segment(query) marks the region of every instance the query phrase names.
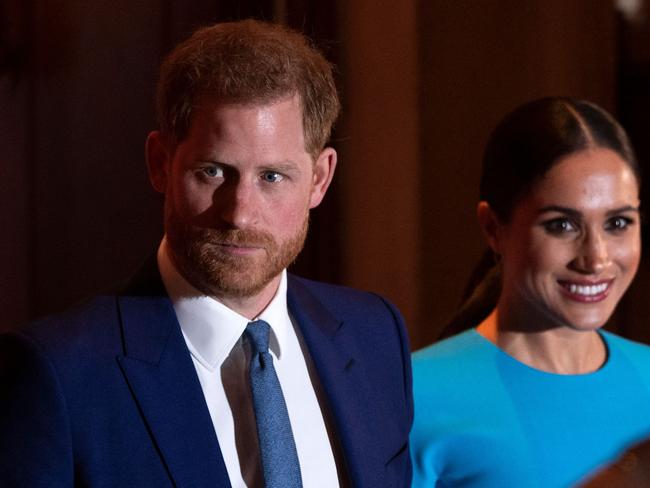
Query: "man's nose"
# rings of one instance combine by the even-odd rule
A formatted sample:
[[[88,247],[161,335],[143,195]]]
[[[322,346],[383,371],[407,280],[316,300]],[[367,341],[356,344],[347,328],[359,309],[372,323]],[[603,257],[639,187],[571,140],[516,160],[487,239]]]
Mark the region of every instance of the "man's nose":
[[[229,181],[220,186],[215,195],[215,205],[222,220],[233,228],[245,228],[256,222],[257,216],[257,193],[254,183],[245,180],[242,178]]]
[[[597,274],[603,271],[610,263],[610,259],[607,240],[603,233],[598,231],[588,231],[580,243],[579,252],[575,263],[577,270],[586,274]]]

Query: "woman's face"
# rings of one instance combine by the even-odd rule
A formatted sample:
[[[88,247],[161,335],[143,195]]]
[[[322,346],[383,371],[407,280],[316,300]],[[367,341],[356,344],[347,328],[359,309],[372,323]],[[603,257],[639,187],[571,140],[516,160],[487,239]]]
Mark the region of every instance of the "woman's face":
[[[605,324],[635,275],[640,259],[640,235],[638,182],[629,166],[613,151],[601,148],[582,151],[559,160],[517,205],[508,224],[497,224],[492,244],[503,259],[503,287],[500,305],[506,304],[527,322],[518,326],[534,330],[564,326],[580,330],[592,330]]]

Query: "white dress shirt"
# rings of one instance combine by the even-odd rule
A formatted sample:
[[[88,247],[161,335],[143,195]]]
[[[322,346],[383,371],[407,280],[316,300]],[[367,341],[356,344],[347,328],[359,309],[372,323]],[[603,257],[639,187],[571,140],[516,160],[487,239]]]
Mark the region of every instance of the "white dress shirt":
[[[203,294],[191,286],[175,268],[168,255],[166,239],[162,239],[157,258],[162,279],[170,297],[199,378],[226,467],[233,488],[262,486],[262,475],[258,451],[256,427],[248,376],[250,352],[241,337],[249,320],[212,298]],[[279,287],[272,301],[256,319],[262,319],[271,325],[270,351],[285,400],[299,459],[303,486],[330,488],[339,486],[336,464],[331,443],[315,390],[317,379],[310,376],[300,340],[288,311],[286,297],[287,284],[286,271],[283,271]]]

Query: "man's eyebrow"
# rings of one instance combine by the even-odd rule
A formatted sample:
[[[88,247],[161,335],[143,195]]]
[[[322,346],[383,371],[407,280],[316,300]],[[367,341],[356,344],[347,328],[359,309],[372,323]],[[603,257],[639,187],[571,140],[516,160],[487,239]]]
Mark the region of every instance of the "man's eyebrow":
[[[283,161],[271,162],[260,165],[263,168],[274,171],[285,172],[290,172],[298,170],[300,166],[295,162],[291,160],[285,160]]]
[[[282,161],[270,162],[264,162],[258,165],[258,167],[267,170],[277,171],[281,172],[286,171],[294,171],[300,168],[299,164],[291,160],[280,160]],[[237,168],[237,163],[230,162],[212,157],[200,157],[195,160],[199,163],[215,165],[221,166],[227,168]]]

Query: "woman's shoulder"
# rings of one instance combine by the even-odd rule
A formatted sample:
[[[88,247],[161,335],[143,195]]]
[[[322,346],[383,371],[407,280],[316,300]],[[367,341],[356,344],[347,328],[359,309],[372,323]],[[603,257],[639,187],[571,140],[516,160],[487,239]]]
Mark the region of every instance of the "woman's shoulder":
[[[490,342],[478,333],[475,329],[471,329],[422,349],[413,355],[413,391],[416,416],[414,431],[422,432],[422,428],[430,433],[431,429],[445,431],[452,426],[481,424],[483,418],[493,419],[502,417],[502,406],[508,402],[507,392],[503,387],[499,364],[503,354]],[[476,412],[490,412],[486,415],[476,419]],[[436,415],[429,415],[430,409],[435,409]]]
[[[450,358],[455,358],[461,355],[471,354],[484,348],[486,340],[477,333],[475,329],[471,329],[456,335],[448,338],[425,347],[413,353],[413,363],[425,363],[431,361],[444,360]]]
[[[642,364],[650,370],[650,345],[625,338],[611,332],[601,331],[601,335],[602,335],[613,358],[613,350],[624,356],[632,362]]]
[[[473,329],[464,332],[428,346],[415,352],[412,357],[414,379],[418,376],[428,378],[433,375],[438,378],[458,377],[464,374],[472,374],[481,369],[485,368],[494,357],[494,346]]]

